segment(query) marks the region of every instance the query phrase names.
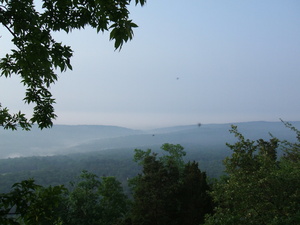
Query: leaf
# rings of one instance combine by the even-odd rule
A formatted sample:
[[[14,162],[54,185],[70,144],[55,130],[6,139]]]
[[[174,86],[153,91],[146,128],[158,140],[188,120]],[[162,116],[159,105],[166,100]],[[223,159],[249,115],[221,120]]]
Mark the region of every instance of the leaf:
[[[138,26],[129,19],[129,12],[128,8],[130,0],[111,1],[95,0],[88,1],[70,0],[42,0],[42,8],[37,11],[33,1],[10,1],[1,1],[1,19],[3,26],[13,35],[12,42],[16,47],[0,61],[0,65],[1,75],[8,78],[14,74],[19,75],[22,83],[26,88],[24,102],[30,104],[34,104],[32,117],[27,120],[24,115],[13,116],[7,113],[0,125],[7,129],[16,129],[19,125],[24,129],[30,129],[29,123],[37,123],[41,129],[52,126],[53,121],[56,117],[53,106],[55,102],[52,100],[46,101],[42,98],[48,97],[41,90],[45,88],[48,89],[54,84],[57,79],[56,71],[59,67],[60,72],[64,72],[68,69],[73,70],[70,60],[73,52],[69,46],[63,46],[62,43],[56,42],[52,35],[57,31],[63,30],[67,33],[75,29],[80,29],[89,26],[96,29],[97,32],[110,30],[110,40],[114,40],[114,45],[115,49],[121,49],[124,43],[132,39],[133,35],[132,29]],[[146,0],[135,0],[136,4],[144,5]]]

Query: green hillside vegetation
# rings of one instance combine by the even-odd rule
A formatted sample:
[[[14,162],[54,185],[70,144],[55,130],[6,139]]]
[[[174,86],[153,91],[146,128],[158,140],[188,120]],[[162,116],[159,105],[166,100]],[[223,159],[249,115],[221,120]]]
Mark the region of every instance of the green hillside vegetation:
[[[227,150],[214,148],[218,145],[212,145],[210,149],[201,150],[195,143],[191,143],[186,150],[179,144],[164,144],[159,148],[155,145],[150,148],[138,148],[134,150],[129,148],[104,150],[100,151],[56,156],[4,159],[0,160],[2,181],[14,183],[16,177],[17,183],[0,195],[0,224],[66,224],[149,225],[155,224],[162,225],[172,224],[198,225],[202,224],[211,225],[269,224],[274,225],[289,224],[296,225],[300,223],[300,131],[289,123],[285,123],[286,129],[295,135],[294,141],[279,139],[272,135],[267,139],[258,138],[256,141],[246,138],[236,126],[232,126],[230,132],[236,141],[227,143]],[[209,176],[203,168],[204,162],[208,162],[206,170],[209,171],[209,165],[219,169],[215,176]],[[223,158],[223,168],[221,162]]]
[[[41,155],[48,154],[53,156],[37,156],[0,159],[0,192],[8,192],[12,184],[26,179],[33,178],[43,186],[63,184],[67,186],[82,170],[87,170],[99,176],[115,176],[127,190],[127,179],[136,175],[140,168],[133,162],[134,148],[151,149],[156,152],[160,152],[160,146],[166,143],[180,144],[184,147],[187,153],[185,161],[195,161],[199,163],[199,168],[207,173],[208,178],[219,178],[223,173],[224,167],[221,163],[223,159],[231,154],[230,150],[225,143],[234,143],[234,138],[229,132],[230,124],[204,124],[200,126],[194,125],[173,127],[144,131],[134,130],[121,127],[107,126],[68,126],[58,125],[48,130],[41,131],[36,127],[29,132],[21,131],[0,131],[1,154],[14,155],[20,154],[25,156],[33,154],[32,150]],[[250,122],[248,123],[238,123],[239,130],[251,139],[270,138],[269,131],[280,139],[295,141],[293,132],[285,128],[281,122]],[[299,126],[300,122],[294,122],[295,126]],[[279,149],[278,155],[282,154]]]
[[[14,184],[11,192],[0,195],[0,224],[57,224],[88,225],[105,224],[109,225],[118,224],[150,224],[176,224],[197,224],[204,221],[204,216],[212,212],[213,204],[208,192],[210,188],[207,182],[205,172],[201,172],[196,162],[184,162],[183,157],[186,153],[181,145],[165,144],[160,148],[164,154],[160,157],[149,149],[145,150],[135,149],[134,159],[142,169],[138,174],[129,180],[132,193],[132,199],[125,194],[120,182],[113,176],[102,176],[100,180],[96,174],[83,171],[79,177],[71,183],[68,189],[60,185],[45,187],[38,185],[31,179]],[[188,207],[193,208],[191,212]]]
[[[287,122],[286,126],[295,132],[297,137],[297,142],[282,141],[273,136],[268,142],[262,139],[255,141],[247,139],[238,131],[236,126],[232,126],[231,132],[237,137],[238,141],[234,144],[227,144],[232,151],[232,155],[224,160],[225,170],[227,175],[214,184],[210,193],[216,206],[213,215],[207,216],[205,225],[230,225],[247,224],[251,225],[262,224],[280,225],[285,224],[293,225],[300,224],[300,194],[299,190],[300,184],[300,131]],[[280,148],[284,151],[284,155],[279,158],[277,153]]]
[[[62,184],[68,186],[70,181],[77,177],[81,171],[86,170],[100,176],[115,176],[123,185],[126,189],[127,183],[127,179],[137,175],[141,168],[133,161],[134,149],[128,148],[123,149],[115,149],[92,152],[40,157],[36,156],[32,157],[25,157],[5,159],[0,159],[0,192],[6,192],[10,190],[11,185],[24,179],[34,178],[37,183],[44,186],[53,185],[58,185]],[[226,146],[222,147],[220,149],[210,148],[201,150],[201,146],[196,146],[190,145],[186,150],[188,154],[185,160],[193,160],[199,163],[201,170],[206,171],[209,177],[217,178],[222,174],[223,168],[221,161],[227,155]],[[152,149],[157,152],[161,152],[160,148],[156,147],[152,147]]]

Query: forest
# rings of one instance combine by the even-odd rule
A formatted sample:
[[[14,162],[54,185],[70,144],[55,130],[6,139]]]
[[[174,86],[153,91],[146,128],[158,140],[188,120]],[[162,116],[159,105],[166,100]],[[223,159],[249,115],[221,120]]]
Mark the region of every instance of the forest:
[[[201,168],[200,163],[193,158],[194,151],[187,150],[179,144],[164,143],[159,149],[118,149],[101,152],[79,153],[61,156],[35,157],[8,159],[1,159],[1,181],[15,183],[9,188],[4,188],[0,197],[1,224],[107,224],[121,225],[156,224],[162,225],[173,224],[189,224],[193,225],[208,224],[300,224],[300,195],[299,191],[300,179],[300,131],[291,124],[284,121],[287,130],[291,130],[296,137],[295,142],[287,140],[281,140],[271,134],[269,140],[260,139],[252,140],[244,137],[237,126],[231,125],[230,134],[235,137],[235,143],[227,143],[230,154],[217,161],[211,154],[206,159],[218,171],[209,176],[205,170]],[[3,183],[0,187],[4,187],[8,184]]]
[[[133,30],[139,26],[134,22],[130,13],[132,4],[144,6],[147,0],[120,0],[116,1],[84,0],[42,0],[39,7],[31,0],[1,0],[0,5],[0,23],[10,38],[9,48],[0,59],[0,76],[9,78],[17,76],[23,86],[24,95],[21,101],[31,107],[30,113],[18,112],[11,112],[7,106],[0,104],[0,127],[5,129],[0,137],[0,224],[7,225],[190,225],[268,225],[300,225],[300,132],[295,124],[282,121],[285,126],[285,131],[275,132],[269,128],[270,122],[262,125],[270,134],[263,132],[258,126],[261,122],[233,125],[228,128],[229,124],[204,126],[198,121],[193,125],[147,131],[139,131],[116,127],[93,126],[89,127],[53,126],[53,122],[57,117],[54,107],[56,100],[52,94],[52,85],[56,83],[62,72],[73,69],[71,62],[73,51],[71,47],[56,39],[56,34],[60,32],[67,34],[77,30],[88,28],[100,33],[107,33],[110,40],[114,42],[114,50],[121,50],[122,46],[133,38]],[[168,39],[176,37],[164,27],[159,35],[166,34]],[[282,80],[269,94],[277,92]],[[139,62],[132,62],[126,58],[126,62],[136,66]],[[224,46],[224,40],[213,47]],[[8,101],[16,102],[9,98],[10,94],[5,93]],[[254,64],[257,71],[264,71]],[[272,95],[276,104],[280,101]],[[287,55],[280,50],[278,55]],[[284,76],[290,71],[286,67]],[[295,136],[291,140],[290,131]],[[75,102],[81,107],[79,99]],[[259,40],[267,36],[259,36]],[[275,44],[282,47],[282,43]]]

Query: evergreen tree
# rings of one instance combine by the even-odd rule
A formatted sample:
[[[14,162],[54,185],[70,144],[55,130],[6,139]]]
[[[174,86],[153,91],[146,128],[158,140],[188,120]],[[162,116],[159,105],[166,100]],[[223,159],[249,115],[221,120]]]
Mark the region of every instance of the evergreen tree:
[[[176,214],[176,204],[174,204],[174,197],[177,187],[176,187],[178,179],[178,169],[170,166],[170,168],[166,168],[163,163],[156,159],[156,155],[152,155],[145,158],[143,169],[143,175],[139,175],[137,179],[137,185],[134,191],[134,205],[132,210],[133,216],[133,224],[145,224],[143,225],[152,224],[174,224],[172,220],[172,213]]]
[[[201,172],[198,166],[198,163],[194,162],[188,162],[185,166],[180,187],[179,195],[180,203],[181,203],[180,208],[179,224],[190,225],[202,223],[204,222],[204,216],[207,214],[212,213],[213,208],[212,204],[212,200],[208,193],[208,191],[211,189],[206,181],[207,179],[205,172]]]
[[[181,145],[164,144],[162,148],[167,154],[160,157],[155,153],[151,154],[151,150],[144,151],[140,150],[136,150],[135,158],[143,167],[142,174],[140,174],[132,181],[133,185],[133,192],[132,223],[134,225],[180,225],[185,224],[198,225],[203,221],[204,215],[210,211],[212,202],[211,204],[210,198],[207,193],[208,187],[206,180],[206,175],[199,170],[197,162],[185,164],[182,158],[185,154]]]

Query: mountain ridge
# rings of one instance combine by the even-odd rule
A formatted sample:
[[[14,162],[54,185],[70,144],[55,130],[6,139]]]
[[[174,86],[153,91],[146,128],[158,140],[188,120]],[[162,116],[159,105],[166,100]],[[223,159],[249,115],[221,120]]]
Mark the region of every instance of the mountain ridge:
[[[255,140],[261,138],[270,138],[269,132],[281,139],[290,139],[296,136],[293,132],[286,128],[282,122],[252,121],[248,122],[227,123],[219,124],[201,124],[176,126],[147,130],[139,130],[116,126],[102,125],[54,125],[53,128],[42,131],[35,127],[30,131],[14,131],[0,130],[0,158],[9,158],[21,156],[37,156],[75,153],[76,152],[87,152],[96,151],[119,148],[146,148],[149,146],[154,146],[158,147],[167,142],[170,143],[185,145],[198,145],[211,146],[215,145],[224,146],[226,142],[231,142],[235,141],[234,136],[229,132],[232,124],[238,126],[238,130],[248,138]],[[292,125],[299,128],[300,122],[295,120]]]

